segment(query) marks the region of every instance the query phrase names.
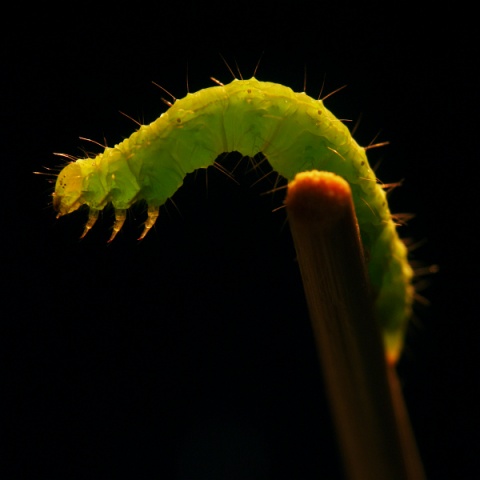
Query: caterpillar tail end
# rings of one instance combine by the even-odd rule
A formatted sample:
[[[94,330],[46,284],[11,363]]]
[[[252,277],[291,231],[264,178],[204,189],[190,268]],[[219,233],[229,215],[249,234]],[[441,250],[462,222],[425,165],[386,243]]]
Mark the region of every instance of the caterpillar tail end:
[[[111,243],[114,239],[123,226],[126,219],[126,209],[115,209],[115,220],[112,233],[107,243]]]
[[[148,207],[147,218],[146,223],[145,221],[144,229],[138,240],[143,240],[150,230],[154,225],[159,215],[159,207],[153,205],[149,205]]]

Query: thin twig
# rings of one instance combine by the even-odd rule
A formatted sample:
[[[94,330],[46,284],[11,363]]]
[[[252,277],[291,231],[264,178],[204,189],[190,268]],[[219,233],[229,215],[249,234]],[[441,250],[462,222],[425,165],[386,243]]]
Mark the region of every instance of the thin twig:
[[[398,386],[394,369],[387,366],[380,331],[373,315],[372,298],[367,277],[363,253],[349,185],[345,180],[331,173],[314,171],[298,175],[289,186],[286,202],[289,221],[294,241],[318,351],[347,475],[350,480],[424,480],[424,475],[400,389],[391,386]]]

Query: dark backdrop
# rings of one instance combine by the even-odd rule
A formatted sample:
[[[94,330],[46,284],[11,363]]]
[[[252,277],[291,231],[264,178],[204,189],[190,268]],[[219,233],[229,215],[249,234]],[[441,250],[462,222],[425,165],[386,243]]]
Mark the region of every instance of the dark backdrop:
[[[339,119],[361,120],[356,136],[360,144],[390,140],[390,146],[370,152],[382,182],[405,181],[391,196],[392,211],[417,214],[401,234],[423,244],[411,254],[421,266],[440,265],[439,274],[427,277],[421,293],[431,306],[418,306],[399,373],[429,479],[478,478],[478,373],[477,242],[473,229],[478,221],[478,97],[473,13],[456,5],[448,10],[415,7],[326,5],[299,1],[282,7],[249,1],[204,6],[185,2],[119,5],[109,10],[79,2],[61,7],[15,5],[2,19],[2,219],[1,420],[3,478],[94,479],[116,478],[217,479],[294,479],[343,478],[290,236],[284,211],[271,212],[282,204],[282,194],[260,195],[274,185],[268,178],[261,182],[244,161],[235,171],[236,183],[214,169],[192,176],[164,209],[154,231],[141,243],[136,242],[146,212],[135,207],[114,244],[106,245],[113,212],[106,212],[86,239],[79,241],[85,212],[57,220],[51,207],[52,177],[31,174],[64,164],[54,151],[80,156],[83,150],[100,151],[96,145],[79,140],[79,136],[114,145],[137,128],[119,110],[142,122],[151,122],[166,108],[154,80],[179,98],[190,92],[212,85],[210,75],[226,83],[233,79],[220,53],[237,76],[251,77],[259,61],[256,78],[282,83],[315,96],[349,85],[326,102]],[[232,169],[239,159],[230,155],[226,165]]]

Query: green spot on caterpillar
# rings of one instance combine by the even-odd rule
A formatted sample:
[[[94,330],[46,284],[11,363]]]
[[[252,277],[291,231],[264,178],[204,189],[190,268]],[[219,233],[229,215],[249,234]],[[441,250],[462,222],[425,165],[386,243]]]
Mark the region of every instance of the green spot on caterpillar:
[[[385,190],[379,183],[367,160],[366,149],[358,145],[345,125],[326,109],[322,102],[284,86],[251,78],[207,88],[175,101],[170,108],[151,124],[143,125],[127,139],[93,158],[78,159],[65,167],[58,176],[52,202],[59,217],[71,213],[83,205],[89,206],[89,215],[82,237],[93,227],[101,210],[111,203],[116,211],[111,242],[124,225],[127,209],[136,202],[144,201],[148,204],[147,219],[140,239],[144,238],[157,220],[159,209],[178,190],[188,173],[213,165],[220,153],[236,151],[250,158],[261,152],[276,172],[291,182],[297,173],[313,170],[329,171],[341,176],[350,183],[362,240],[368,260],[368,271],[375,298],[375,313],[383,329],[387,356],[393,361],[399,358],[413,299],[412,270],[407,259],[407,249],[399,237],[387,203]]]

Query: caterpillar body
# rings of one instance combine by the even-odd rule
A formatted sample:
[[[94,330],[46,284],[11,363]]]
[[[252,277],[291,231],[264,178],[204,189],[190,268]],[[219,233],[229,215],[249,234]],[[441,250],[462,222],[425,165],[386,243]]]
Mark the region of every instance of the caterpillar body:
[[[101,210],[111,202],[115,208],[115,219],[111,241],[121,229],[126,217],[126,210],[137,201],[144,200],[148,206],[147,218],[141,238],[145,236],[155,223],[161,206],[177,191],[188,173],[213,165],[220,153],[236,151],[250,158],[261,152],[277,173],[291,182],[297,173],[312,170],[330,171],[346,179],[350,184],[362,240],[368,260],[368,271],[375,298],[375,312],[383,331],[387,357],[394,362],[399,357],[413,301],[412,270],[407,259],[407,249],[399,237],[387,203],[386,194],[368,163],[365,148],[360,147],[352,137],[347,127],[317,100],[282,85],[253,79],[234,80],[229,84],[207,88],[175,101],[167,111],[151,124],[142,126],[127,139],[93,158],[79,159],[69,164],[59,173],[53,198],[53,203],[59,217],[71,213],[84,204],[90,208],[83,236],[92,228]]]

